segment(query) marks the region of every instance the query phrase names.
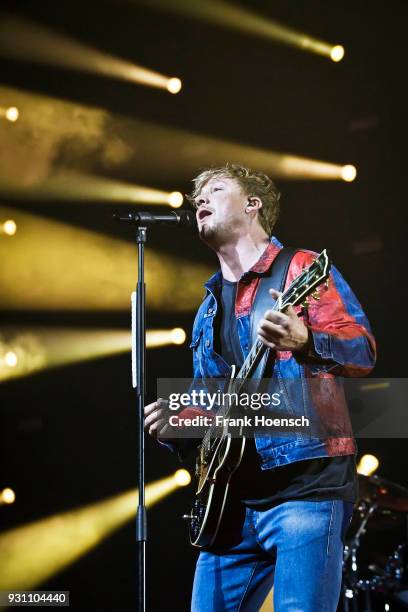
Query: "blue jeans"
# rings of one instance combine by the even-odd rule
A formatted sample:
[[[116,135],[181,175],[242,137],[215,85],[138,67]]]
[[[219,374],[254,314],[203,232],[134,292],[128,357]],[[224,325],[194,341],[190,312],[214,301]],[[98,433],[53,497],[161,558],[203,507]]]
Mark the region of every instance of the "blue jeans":
[[[242,507],[242,516],[226,515],[223,520],[222,542],[215,547],[201,552],[197,563],[192,596],[192,612],[256,612],[274,585],[274,612],[336,612],[341,586],[344,536],[350,521],[353,507],[353,503],[340,501],[294,501],[285,502],[265,510],[258,510]]]

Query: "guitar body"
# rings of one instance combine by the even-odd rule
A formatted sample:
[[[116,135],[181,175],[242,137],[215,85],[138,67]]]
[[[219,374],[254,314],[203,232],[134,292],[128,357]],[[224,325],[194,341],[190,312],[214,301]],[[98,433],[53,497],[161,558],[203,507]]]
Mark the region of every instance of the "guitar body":
[[[200,548],[210,546],[215,541],[221,522],[229,491],[230,482],[233,474],[240,465],[245,447],[245,437],[236,438],[227,433],[219,442],[213,455],[209,460],[209,468],[199,481],[198,489],[193,502],[191,514],[188,518],[190,522],[190,540],[191,544]]]
[[[215,541],[222,518],[229,491],[230,483],[232,476],[239,466],[243,457],[245,446],[245,438],[242,434],[242,429],[235,430],[235,436],[231,435],[228,427],[224,427],[221,436],[209,440],[206,446],[202,445],[196,461],[196,474],[198,481],[197,491],[192,506],[191,514],[184,516],[189,522],[190,543],[200,548],[209,546]],[[231,392],[237,366],[232,366],[231,378],[228,387]]]

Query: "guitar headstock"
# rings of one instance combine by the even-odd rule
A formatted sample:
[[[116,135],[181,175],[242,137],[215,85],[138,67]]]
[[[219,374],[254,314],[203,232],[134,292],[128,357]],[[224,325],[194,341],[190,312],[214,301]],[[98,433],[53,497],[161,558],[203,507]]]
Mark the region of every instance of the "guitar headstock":
[[[280,308],[281,310],[290,305],[295,306],[304,303],[306,299],[311,294],[315,299],[319,299],[317,292],[317,288],[323,283],[328,281],[331,264],[326,248],[315,258],[311,265],[304,269],[300,275],[294,279],[290,286],[281,297],[281,303]]]

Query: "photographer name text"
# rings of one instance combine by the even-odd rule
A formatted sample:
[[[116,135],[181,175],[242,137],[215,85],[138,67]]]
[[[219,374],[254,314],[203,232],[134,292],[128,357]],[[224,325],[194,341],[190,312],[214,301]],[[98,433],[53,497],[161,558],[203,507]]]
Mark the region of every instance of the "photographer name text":
[[[191,418],[183,417],[176,415],[171,415],[168,421],[172,427],[209,427],[213,425],[217,427],[253,427],[257,428],[262,427],[310,427],[309,419],[303,416],[299,417],[281,418],[274,418],[263,415],[236,417],[227,417],[222,415],[206,416],[199,415]]]

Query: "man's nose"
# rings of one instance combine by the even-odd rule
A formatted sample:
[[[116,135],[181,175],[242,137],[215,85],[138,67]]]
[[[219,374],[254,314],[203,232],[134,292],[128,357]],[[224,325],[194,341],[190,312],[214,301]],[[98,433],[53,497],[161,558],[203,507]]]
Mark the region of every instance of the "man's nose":
[[[200,195],[197,201],[198,205],[199,206],[208,204],[209,202],[208,196]]]

